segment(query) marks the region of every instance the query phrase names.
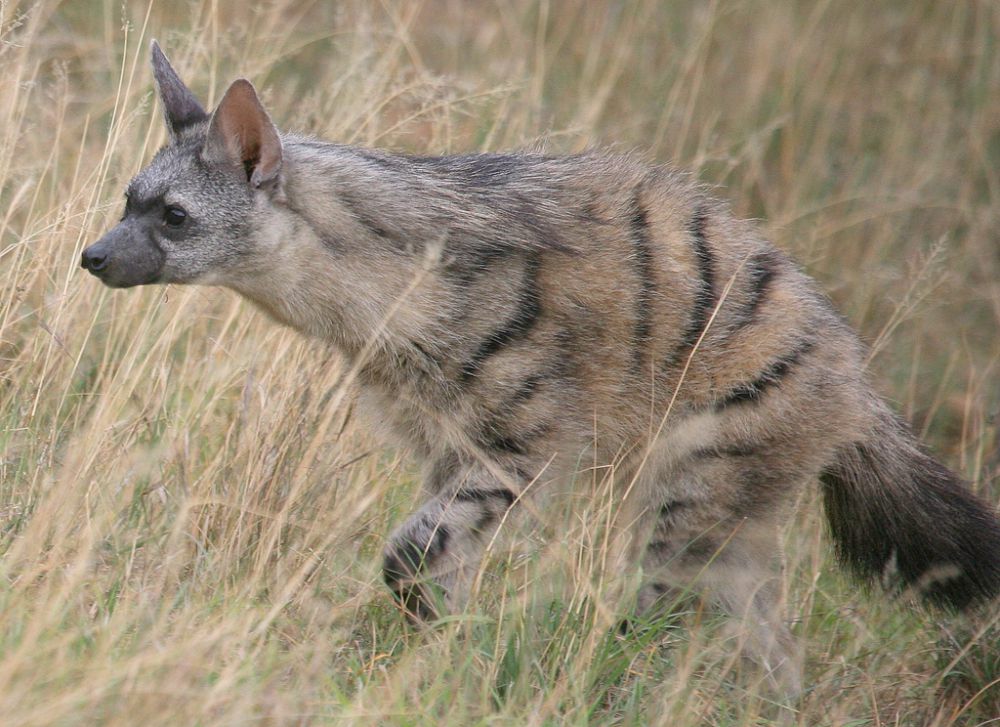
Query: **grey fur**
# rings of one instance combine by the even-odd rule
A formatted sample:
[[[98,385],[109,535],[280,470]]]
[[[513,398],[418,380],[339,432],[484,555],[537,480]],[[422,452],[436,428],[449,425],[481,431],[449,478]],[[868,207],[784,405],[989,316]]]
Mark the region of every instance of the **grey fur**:
[[[277,133],[246,80],[236,82],[209,122],[154,45],[154,66],[173,139],[133,181],[124,220],[84,254],[84,265],[113,287],[156,282],[216,284],[234,289],[284,324],[331,342],[358,368],[359,400],[378,426],[425,464],[427,500],[392,536],[385,555],[385,580],[412,614],[423,619],[461,606],[484,547],[505,514],[523,498],[573,480],[581,461],[612,465],[618,482],[635,486],[620,508],[635,523],[636,559],[651,578],[640,604],[691,581],[754,628],[747,649],[789,694],[799,690],[798,670],[776,598],[777,529],[798,489],[822,476],[832,531],[842,558],[868,577],[895,563],[899,584],[920,590],[933,601],[961,607],[1000,591],[1000,526],[991,508],[968,493],[953,474],[925,454],[873,393],[863,373],[863,347],[806,275],[682,174],[625,156],[597,152],[565,157],[513,154],[413,158]],[[171,204],[187,212],[182,225],[168,225]]]
[[[163,53],[155,39],[151,44],[151,61],[156,85],[162,104],[166,125],[172,138],[176,138],[184,127],[206,120],[208,116],[194,95],[181,80]]]

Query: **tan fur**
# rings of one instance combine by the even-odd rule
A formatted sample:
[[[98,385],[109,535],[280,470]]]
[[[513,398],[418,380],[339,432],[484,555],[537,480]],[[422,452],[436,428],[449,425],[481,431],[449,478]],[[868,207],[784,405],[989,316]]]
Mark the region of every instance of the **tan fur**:
[[[900,580],[911,584],[942,563],[956,566],[958,577],[928,587],[929,598],[961,606],[1000,588],[1000,528],[988,509],[965,492],[949,472],[925,455],[867,386],[859,341],[803,272],[683,174],[627,156],[597,152],[562,158],[516,154],[416,159],[276,133],[247,81],[238,81],[213,116],[206,114],[155,49],[154,64],[173,141],[130,185],[132,206],[120,226],[84,254],[84,265],[112,286],[152,282],[198,282],[229,286],[284,324],[331,342],[355,366],[361,405],[392,441],[425,464],[427,501],[391,536],[384,567],[387,582],[411,614],[423,618],[461,607],[485,546],[514,503],[586,480],[587,471],[613,466],[615,493],[629,493],[621,514],[649,582],[639,604],[650,608],[668,589],[694,586],[752,628],[745,647],[788,695],[800,689],[797,662],[777,601],[778,528],[799,488],[823,476],[834,536],[846,561],[868,576],[890,562],[900,564]],[[188,210],[196,225],[165,216],[162,199]],[[152,236],[159,251],[140,248]]]

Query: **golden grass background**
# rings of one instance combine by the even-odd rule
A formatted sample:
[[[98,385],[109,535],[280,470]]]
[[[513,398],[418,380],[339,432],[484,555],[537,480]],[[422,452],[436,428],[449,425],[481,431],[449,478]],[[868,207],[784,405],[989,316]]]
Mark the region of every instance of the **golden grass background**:
[[[1000,500],[1000,4],[985,0],[830,0],[383,2],[81,2],[0,2],[0,692],[1,725],[570,724],[750,725],[767,723],[780,712],[742,671],[724,630],[697,606],[633,639],[618,638],[602,601],[599,543],[587,517],[570,524],[555,542],[492,553],[491,572],[470,612],[426,634],[407,631],[379,581],[380,544],[412,505],[417,489],[404,453],[385,452],[354,424],[332,352],[271,323],[226,291],[170,287],[111,292],[78,269],[79,252],[117,219],[124,184],[165,139],[148,69],[148,40],[156,36],[194,90],[211,104],[237,75],[253,79],[279,126],[340,141],[426,154],[533,147],[561,153],[607,144],[689,168],[806,265],[873,346],[872,369],[886,393],[953,467],[994,503]],[[982,725],[1000,723],[1000,616],[995,605],[971,621],[918,611],[842,581],[828,554],[815,499],[808,497],[788,533],[788,613],[805,646],[807,692],[792,724]]]

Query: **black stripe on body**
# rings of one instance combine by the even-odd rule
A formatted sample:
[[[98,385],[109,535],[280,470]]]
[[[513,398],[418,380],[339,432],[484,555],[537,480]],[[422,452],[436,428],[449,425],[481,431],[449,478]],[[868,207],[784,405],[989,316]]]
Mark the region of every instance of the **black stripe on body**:
[[[641,184],[636,189],[632,200],[628,227],[632,250],[631,260],[639,283],[639,290],[635,302],[635,323],[633,333],[633,369],[635,373],[641,374],[646,353],[651,338],[652,320],[652,301],[655,291],[655,284],[653,276],[653,258],[649,238],[647,213],[641,201]]]
[[[527,377],[494,409],[485,411],[476,428],[475,441],[487,451],[501,454],[524,455],[530,453],[532,440],[545,435],[551,428],[550,424],[544,422],[524,427],[517,424],[516,418],[522,405],[531,400],[548,382],[553,381],[564,375],[567,367],[565,360],[560,358],[541,370]],[[537,423],[538,417],[537,412],[534,418]],[[511,428],[517,432],[512,435]]]
[[[746,302],[738,313],[733,324],[733,328],[742,328],[753,322],[761,306],[767,297],[771,283],[778,273],[780,266],[780,256],[775,250],[765,250],[753,256],[748,262],[746,272],[747,277],[746,288],[748,295]]]
[[[585,223],[603,226],[608,226],[614,224],[613,220],[606,219],[597,200],[597,194],[590,197],[587,201],[583,203],[577,212],[576,216],[578,220]]]
[[[731,457],[735,458],[748,457],[759,454],[765,445],[762,443],[751,443],[747,442],[723,446],[715,446],[697,449],[691,455],[691,459],[706,459]]]
[[[506,411],[512,410],[519,405],[533,398],[540,385],[550,377],[549,372],[542,372],[533,375],[525,379],[504,402],[502,408]]]
[[[732,388],[715,406],[716,411],[720,411],[726,407],[758,401],[767,390],[779,384],[796,366],[801,360],[815,345],[814,341],[805,341],[789,352],[775,360],[764,369],[756,379]]]
[[[522,248],[534,250],[550,250],[573,255],[574,248],[560,240],[558,227],[554,225],[550,215],[541,213],[537,204],[531,196],[519,193],[513,193],[509,204],[499,205],[497,209],[501,214],[503,223],[508,224],[512,230],[523,228],[525,236]]]
[[[560,350],[548,365],[523,379],[499,407],[499,411],[511,412],[520,405],[532,399],[538,391],[548,383],[564,379],[571,371],[570,353],[564,350],[564,344],[569,333],[566,329],[562,329],[554,336]]]
[[[502,263],[508,263],[516,254],[516,250],[512,246],[499,244],[493,241],[489,241],[472,246],[461,244],[461,253],[456,253],[445,265],[445,269],[450,277],[460,286],[470,286],[496,266]]]
[[[707,211],[704,205],[699,205],[689,223],[688,228],[698,269],[700,284],[693,303],[689,322],[676,348],[666,361],[667,368],[674,367],[682,361],[684,356],[696,343],[707,325],[716,304],[715,281],[715,262],[707,241],[706,233]]]
[[[484,503],[494,500],[502,500],[508,509],[515,503],[516,495],[509,488],[503,487],[498,488],[480,489],[461,489],[456,492],[454,499],[457,502],[477,502]]]
[[[524,456],[530,452],[532,441],[544,435],[550,428],[548,424],[540,424],[526,429],[523,433],[515,434],[506,431],[502,421],[496,418],[491,418],[481,426],[475,437],[475,442],[485,450],[495,454]]]
[[[483,340],[470,359],[463,364],[459,373],[459,381],[466,384],[478,375],[484,362],[510,344],[525,337],[535,325],[541,313],[540,296],[538,281],[538,274],[541,260],[539,254],[533,254],[527,257],[522,287],[513,315],[498,328]]]
[[[482,432],[476,437],[476,442],[487,451],[498,454],[517,455],[522,456],[528,454],[528,445],[524,438],[504,433],[497,432],[490,429]]]

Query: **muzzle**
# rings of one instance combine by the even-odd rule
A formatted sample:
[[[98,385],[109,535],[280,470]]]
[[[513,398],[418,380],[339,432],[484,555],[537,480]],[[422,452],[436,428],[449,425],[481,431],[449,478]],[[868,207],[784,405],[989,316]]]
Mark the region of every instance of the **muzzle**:
[[[81,259],[81,266],[110,287],[122,288],[158,282],[165,260],[165,254],[153,238],[138,225],[131,221],[125,219],[98,241],[84,250]]]

